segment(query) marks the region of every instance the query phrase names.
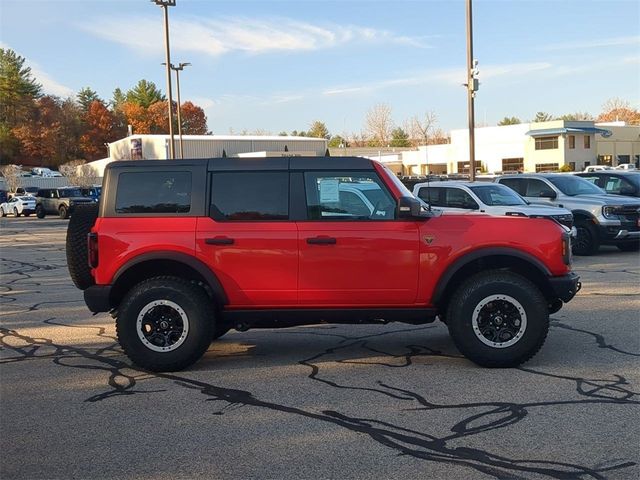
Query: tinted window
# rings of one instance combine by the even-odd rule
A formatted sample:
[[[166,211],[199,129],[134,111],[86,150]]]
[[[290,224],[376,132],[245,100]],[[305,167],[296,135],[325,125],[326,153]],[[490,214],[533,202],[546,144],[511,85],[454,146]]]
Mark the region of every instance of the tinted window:
[[[526,189],[525,196],[532,197],[541,197],[543,193],[545,194],[552,190],[544,181],[536,179],[528,179]]]
[[[308,217],[311,220],[390,220],[395,218],[395,203],[393,198],[382,184],[376,173],[370,172],[346,172],[308,172],[304,174]]]
[[[251,221],[260,220],[287,220],[289,216],[288,208],[289,202],[289,172],[272,172],[217,172],[212,174],[212,187],[211,214],[214,219],[219,220]]]
[[[418,191],[418,197],[427,203],[432,206],[439,207],[445,207],[446,205],[445,197],[443,194],[445,190],[441,188],[427,187],[421,187]]]
[[[602,189],[582,178],[570,175],[559,177],[550,177],[549,181],[554,184],[557,188],[565,194],[571,196],[587,194],[601,194],[605,193]]]
[[[470,209],[477,209],[478,205],[472,197],[465,191],[461,189],[457,188],[447,187],[442,190],[445,190],[446,202],[445,206],[453,208]]]
[[[506,178],[502,179],[501,178],[499,183],[507,186],[515,191],[519,194],[523,196],[526,194],[525,190],[525,186],[524,179],[512,178]]]
[[[78,197],[79,197],[83,196],[81,190],[79,189],[62,189],[60,190],[59,191],[59,195],[61,198]]]
[[[115,209],[117,213],[186,213],[190,211],[191,205],[191,172],[126,172],[119,174]]]

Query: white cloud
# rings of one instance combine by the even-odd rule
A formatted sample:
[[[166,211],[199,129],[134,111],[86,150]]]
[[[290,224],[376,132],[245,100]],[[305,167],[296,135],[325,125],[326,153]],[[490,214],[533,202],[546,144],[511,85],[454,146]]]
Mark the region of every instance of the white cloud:
[[[47,94],[63,97],[68,97],[74,95],[74,90],[56,81],[47,73],[43,71],[32,63],[31,68],[32,73],[37,82],[41,84],[44,92]]]
[[[170,27],[171,49],[176,52],[196,52],[217,56],[233,51],[257,54],[279,51],[309,51],[331,48],[349,43],[378,44],[392,43],[419,48],[431,48],[425,41],[427,37],[412,37],[397,35],[389,31],[350,25],[330,25],[320,26],[287,18],[274,18],[259,20],[237,17],[218,20],[171,20]],[[99,37],[115,42],[144,53],[161,53],[164,48],[164,37],[161,20],[157,19],[124,17],[96,20],[87,25],[79,25],[79,28]]]
[[[539,48],[540,50],[549,51],[563,50],[584,49],[629,45],[640,45],[640,35],[632,36],[617,37],[605,39],[593,39],[578,41],[546,45]]]

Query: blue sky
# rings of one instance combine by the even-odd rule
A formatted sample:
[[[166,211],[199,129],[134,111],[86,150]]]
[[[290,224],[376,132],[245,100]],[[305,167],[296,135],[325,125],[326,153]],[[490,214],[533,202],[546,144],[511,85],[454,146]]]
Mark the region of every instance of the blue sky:
[[[314,119],[325,122],[333,134],[361,132],[367,111],[378,103],[389,103],[398,126],[411,117],[434,111],[443,130],[466,127],[466,95],[464,87],[466,52],[465,2],[461,0],[437,1],[380,1],[362,0],[330,1],[252,1],[179,0],[170,10],[172,63],[191,62],[181,76],[181,97],[205,107],[209,129],[217,134],[261,130],[274,133],[306,129]],[[506,115],[530,120],[538,110],[559,114],[586,111],[596,115],[607,98],[620,97],[640,108],[640,3],[636,0],[474,1],[474,55],[479,61],[481,87],[476,100],[476,122],[494,125]],[[127,90],[144,77],[166,91],[162,9],[147,0],[0,0],[0,44],[24,56],[47,93],[68,97],[87,85],[108,101],[116,87]]]

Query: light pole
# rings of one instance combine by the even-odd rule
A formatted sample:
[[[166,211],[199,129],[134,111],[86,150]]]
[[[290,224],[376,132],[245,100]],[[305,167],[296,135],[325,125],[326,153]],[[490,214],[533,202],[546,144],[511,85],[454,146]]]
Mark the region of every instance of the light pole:
[[[466,0],[467,36],[467,83],[463,85],[467,86],[468,100],[468,118],[469,140],[470,182],[475,180],[475,127],[474,98],[479,85],[477,77],[478,73],[477,66],[478,62],[473,57],[472,11],[472,0]]]
[[[190,63],[179,63],[177,67],[172,65],[170,66],[176,73],[177,104],[177,110],[178,130],[180,149],[180,158],[184,159],[182,132],[181,119],[180,87],[179,80],[179,72],[183,70],[185,66],[190,66]]]
[[[168,114],[169,122],[170,148],[169,152],[170,158],[175,158],[174,144],[173,123],[172,99],[171,78],[170,48],[169,41],[168,6],[176,6],[176,0],[150,0],[154,3],[159,6],[163,7],[164,17],[165,46],[166,48],[166,68],[168,100]]]

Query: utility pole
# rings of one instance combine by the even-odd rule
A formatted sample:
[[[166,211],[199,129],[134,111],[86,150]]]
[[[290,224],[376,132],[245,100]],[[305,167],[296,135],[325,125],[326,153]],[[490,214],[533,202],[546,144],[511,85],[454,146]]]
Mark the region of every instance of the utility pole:
[[[179,63],[177,67],[172,65],[171,67],[176,73],[177,102],[177,111],[178,131],[180,150],[180,158],[184,160],[183,141],[182,136],[181,113],[180,87],[179,78],[179,72],[183,70],[185,66],[190,66],[190,63]]]
[[[474,98],[479,85],[477,77],[478,73],[477,67],[478,61],[473,58],[473,44],[472,21],[472,0],[466,0],[467,37],[467,83],[463,85],[467,86],[468,100],[468,119],[469,141],[470,181],[475,181],[475,171],[476,167],[475,156],[475,125]]]
[[[170,52],[169,37],[168,6],[176,6],[176,0],[150,0],[154,3],[162,7],[164,14],[164,28],[165,38],[166,60],[167,96],[168,100],[169,137],[170,135],[169,155],[171,159],[175,158],[173,123],[172,95],[171,80],[171,73]]]

